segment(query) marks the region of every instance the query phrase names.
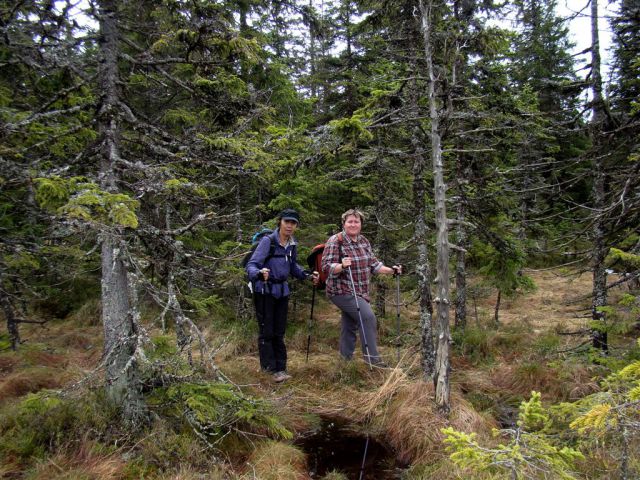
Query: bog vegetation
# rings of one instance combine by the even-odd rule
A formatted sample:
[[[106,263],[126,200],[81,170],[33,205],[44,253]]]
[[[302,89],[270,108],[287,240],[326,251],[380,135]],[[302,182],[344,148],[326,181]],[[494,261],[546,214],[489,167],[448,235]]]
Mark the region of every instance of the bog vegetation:
[[[598,17],[598,0],[585,1],[578,14],[591,18],[591,48],[572,56],[567,19],[559,16],[553,1],[256,1],[4,1],[0,11],[0,309],[6,329],[0,335],[0,477],[22,479],[163,479],[524,478],[629,479],[640,476],[640,149],[640,26],[634,1],[618,0],[608,18]],[[274,216],[285,207],[301,213],[299,259],[339,229],[340,213],[357,206],[367,214],[363,230],[386,265],[403,264],[401,279],[376,278],[372,291],[382,353],[390,368],[368,368],[360,359],[345,361],[338,358],[339,312],[309,285],[293,284],[287,335],[291,380],[278,386],[259,369],[251,296],[241,264],[255,232],[274,227]],[[306,440],[338,424],[340,435],[353,438],[350,465],[323,463]],[[608,74],[603,73],[598,25],[614,33]],[[383,462],[362,455],[365,443]]]

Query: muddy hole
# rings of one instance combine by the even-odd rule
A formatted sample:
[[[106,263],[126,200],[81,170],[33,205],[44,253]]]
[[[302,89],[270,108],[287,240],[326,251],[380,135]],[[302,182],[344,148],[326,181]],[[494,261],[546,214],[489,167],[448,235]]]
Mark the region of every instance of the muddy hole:
[[[343,420],[333,418],[322,418],[319,428],[295,442],[307,453],[310,478],[318,479],[333,471],[342,473],[351,480],[385,480],[400,479],[405,466],[397,462],[393,451],[389,448],[373,438],[354,430]]]

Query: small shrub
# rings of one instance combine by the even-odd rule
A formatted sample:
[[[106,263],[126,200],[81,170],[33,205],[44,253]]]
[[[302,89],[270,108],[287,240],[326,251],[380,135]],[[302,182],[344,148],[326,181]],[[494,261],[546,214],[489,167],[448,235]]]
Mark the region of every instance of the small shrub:
[[[217,442],[230,432],[248,432],[288,439],[292,438],[292,434],[283,426],[265,401],[246,397],[229,384],[213,383],[182,383],[156,390],[150,398],[150,404],[164,411],[168,416],[178,419],[184,419],[197,433],[202,438],[206,438],[210,442]]]
[[[546,333],[537,337],[533,344],[534,349],[541,355],[548,355],[556,352],[560,345],[560,337],[556,333],[552,332],[546,332]]]
[[[0,351],[10,350],[11,346],[11,342],[8,334],[4,333],[0,335]]]
[[[454,330],[452,335],[454,347],[459,355],[461,355],[474,364],[490,361],[494,358],[491,347],[491,337],[492,333],[480,327],[470,326],[462,330]]]
[[[212,456],[210,450],[202,448],[202,444],[193,433],[188,431],[178,432],[171,430],[168,424],[161,420],[154,427],[152,431],[141,440],[138,445],[139,450],[138,457],[138,475],[143,476],[144,471],[169,471],[177,466],[182,459],[188,459],[190,468],[205,470],[210,467]]]
[[[494,431],[495,436],[506,440],[494,447],[483,446],[478,440],[475,433],[468,434],[451,427],[443,428],[442,433],[446,435],[445,442],[452,461],[461,467],[477,472],[485,472],[508,475],[512,478],[561,478],[566,480],[575,478],[573,474],[575,464],[584,457],[578,450],[562,445],[558,445],[555,436],[549,434],[552,422],[547,410],[542,404],[540,393],[532,391],[530,400],[521,403],[516,428]]]
[[[54,391],[41,391],[34,394],[30,394],[21,402],[4,408],[0,415],[0,454],[25,460],[31,457],[43,458],[45,454],[65,444],[83,438],[89,430],[105,434],[114,423],[115,411],[107,405],[101,397],[89,393],[80,400],[75,398],[62,398]]]

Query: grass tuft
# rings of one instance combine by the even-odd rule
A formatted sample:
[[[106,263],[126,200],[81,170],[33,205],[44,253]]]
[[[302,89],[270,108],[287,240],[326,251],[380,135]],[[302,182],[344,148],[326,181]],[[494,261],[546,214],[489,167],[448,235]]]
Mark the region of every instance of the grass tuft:
[[[257,445],[254,451],[247,461],[247,466],[245,474],[240,479],[247,480],[257,478],[261,480],[305,480],[309,477],[306,471],[306,458],[304,453],[299,449],[291,445],[285,443],[272,441],[266,441]]]
[[[100,452],[101,448],[96,448],[95,442],[85,441],[73,453],[58,453],[40,462],[34,469],[34,473],[28,477],[35,480],[114,480],[123,478],[126,467],[126,463],[120,454],[115,453],[107,454]]]
[[[29,393],[37,392],[43,389],[56,389],[62,386],[68,379],[68,374],[64,371],[55,368],[41,367],[31,367],[8,375],[0,384],[0,401],[4,401],[8,399],[21,397]]]

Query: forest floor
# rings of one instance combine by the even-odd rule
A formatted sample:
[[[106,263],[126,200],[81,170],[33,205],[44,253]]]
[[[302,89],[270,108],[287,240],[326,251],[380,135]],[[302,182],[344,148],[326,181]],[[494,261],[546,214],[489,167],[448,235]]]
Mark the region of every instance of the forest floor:
[[[215,361],[227,378],[245,392],[273,403],[287,428],[294,433],[293,447],[304,451],[306,460],[293,466],[294,476],[256,473],[257,464],[265,463],[246,450],[225,453],[238,478],[320,478],[334,470],[345,472],[346,478],[357,478],[363,465],[362,478],[392,479],[421,465],[420,475],[437,475],[441,478],[462,478],[446,457],[440,428],[449,425],[459,430],[476,432],[480,438],[490,439],[492,428],[514,425],[518,405],[534,390],[543,392],[543,401],[553,402],[574,400],[597,390],[593,369],[580,363],[569,369],[566,363],[586,337],[575,335],[557,335],[587,328],[591,275],[566,275],[550,270],[526,272],[538,286],[534,291],[502,299],[497,327],[494,322],[495,292],[477,287],[469,303],[467,333],[453,337],[451,384],[451,415],[447,421],[434,410],[432,384],[422,380],[417,307],[408,294],[402,297],[401,322],[401,359],[397,362],[396,310],[393,295],[389,294],[386,317],[379,319],[379,348],[390,369],[368,368],[359,356],[349,363],[338,358],[337,347],[340,327],[338,311],[325,298],[317,299],[308,361],[306,357],[309,309],[298,307],[287,334],[290,381],[276,385],[271,377],[259,371],[254,324],[205,325],[203,331],[216,351]],[[59,389],[83,378],[100,362],[102,330],[95,304],[67,319],[43,326],[23,325],[22,336],[25,341],[21,354],[0,353],[0,402],[7,402],[43,388]],[[362,460],[365,443],[369,449],[369,458]],[[159,333],[157,326],[150,325],[151,336]],[[177,459],[183,470],[186,459]]]

